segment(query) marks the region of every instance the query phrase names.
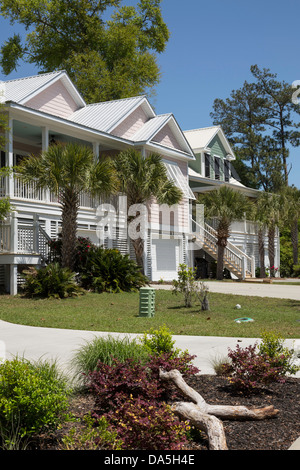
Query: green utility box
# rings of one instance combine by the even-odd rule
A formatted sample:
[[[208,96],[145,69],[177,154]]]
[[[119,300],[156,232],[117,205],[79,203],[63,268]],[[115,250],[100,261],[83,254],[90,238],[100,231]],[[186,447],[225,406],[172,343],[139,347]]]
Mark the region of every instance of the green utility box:
[[[155,288],[145,287],[144,288],[140,288],[140,293],[139,312],[139,316],[142,317],[153,317],[155,313]]]

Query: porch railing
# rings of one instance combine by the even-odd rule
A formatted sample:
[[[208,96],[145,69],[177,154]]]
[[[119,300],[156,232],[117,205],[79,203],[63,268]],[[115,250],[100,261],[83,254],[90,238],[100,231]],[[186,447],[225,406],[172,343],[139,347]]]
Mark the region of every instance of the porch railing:
[[[38,219],[35,215],[33,219],[28,221],[28,224],[22,223],[18,223],[17,213],[13,212],[9,218],[0,224],[0,253],[29,254],[39,254],[44,262],[48,259],[50,247],[48,242],[52,239],[49,236],[40,224]]]

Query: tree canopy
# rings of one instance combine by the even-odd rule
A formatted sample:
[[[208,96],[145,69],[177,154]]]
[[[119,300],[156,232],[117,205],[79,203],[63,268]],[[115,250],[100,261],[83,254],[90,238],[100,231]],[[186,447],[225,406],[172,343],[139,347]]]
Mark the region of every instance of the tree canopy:
[[[295,122],[295,116],[300,113],[300,107],[293,102],[292,98],[294,90],[291,84],[278,80],[276,74],[271,73],[269,69],[261,69],[256,65],[250,67],[254,82],[245,81],[240,89],[232,91],[230,96],[225,100],[219,98],[214,101],[212,115],[214,124],[221,125],[224,131],[232,145],[237,156],[237,169],[244,183],[249,186],[267,191],[278,192],[283,186],[288,185],[288,177],[290,169],[288,162],[289,146],[299,146],[300,140],[299,124]]]
[[[123,98],[141,94],[151,90],[159,82],[160,72],[157,62],[157,54],[164,52],[169,36],[169,31],[162,17],[160,5],[161,0],[140,0],[136,6],[124,6],[122,0],[0,0],[0,13],[13,24],[17,23],[25,28],[27,34],[22,38],[20,34],[16,33],[2,44],[0,55],[0,63],[4,74],[9,75],[23,61],[34,64],[43,72],[47,72],[62,69],[66,70],[85,99],[88,103]]]

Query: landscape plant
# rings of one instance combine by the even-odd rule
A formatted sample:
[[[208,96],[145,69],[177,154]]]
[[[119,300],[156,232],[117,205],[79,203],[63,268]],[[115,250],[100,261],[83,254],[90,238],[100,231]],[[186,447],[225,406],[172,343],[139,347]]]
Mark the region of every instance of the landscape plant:
[[[163,402],[160,403],[153,400],[146,400],[141,397],[135,397],[130,396],[122,405],[115,409],[108,415],[111,424],[111,428],[117,430],[118,438],[123,441],[123,449],[128,450],[148,450],[155,451],[184,450],[187,446],[188,442],[187,433],[190,428],[189,423],[180,420],[173,412],[170,406]]]
[[[166,325],[162,325],[156,329],[152,328],[144,333],[141,339],[142,345],[148,350],[151,355],[159,356],[166,353],[171,354],[174,358],[180,354],[180,350],[174,347],[175,345],[175,341],[172,337],[172,333]]]
[[[94,247],[94,245],[89,238],[78,236],[76,242],[76,246],[74,263],[73,270],[77,273],[81,273],[86,267],[90,250]],[[60,233],[57,239],[53,239],[50,241],[48,243],[50,250],[49,258],[48,262],[52,263],[56,262],[62,265],[62,241]]]
[[[122,450],[123,443],[117,436],[117,431],[110,430],[110,425],[104,415],[95,421],[91,414],[88,414],[83,417],[80,428],[75,423],[63,437],[60,446],[60,450],[85,450],[83,451],[92,450]]]
[[[134,149],[130,149],[120,153],[113,162],[116,173],[118,177],[120,191],[127,196],[127,214],[128,224],[135,224],[140,227],[140,230],[136,229],[136,233],[130,238],[135,252],[136,261],[143,274],[145,274],[144,259],[144,235],[140,219],[142,218],[141,207],[145,207],[154,200],[159,204],[166,204],[170,206],[177,204],[182,200],[183,194],[173,181],[169,179],[166,167],[161,156],[157,153],[151,153],[145,156],[139,151]],[[130,211],[137,207],[137,211]]]
[[[111,366],[99,362],[96,371],[91,372],[86,378],[89,388],[95,399],[95,412],[93,416],[97,419],[102,415],[110,422],[112,430],[116,430],[118,438],[123,441],[125,449],[152,450],[163,450],[182,449],[187,441],[186,433],[187,429],[186,423],[179,421],[165,401],[167,389],[158,378],[158,364],[153,363],[151,358],[145,365],[129,359],[123,362],[114,360]],[[169,364],[172,368],[174,364]]]
[[[0,424],[2,436],[13,436],[14,439],[23,439],[37,434],[44,430],[55,429],[67,416],[69,392],[68,382],[58,370],[57,366],[46,361],[31,362],[22,358],[15,358],[12,360],[7,360],[0,364]]]
[[[228,357],[229,361],[225,362],[221,368],[222,374],[227,375],[230,383],[236,388],[245,392],[254,392],[262,386],[266,385],[272,382],[279,382],[283,383],[286,379],[286,376],[296,374],[300,367],[293,365],[293,361],[294,351],[283,346],[284,339],[278,334],[266,331],[262,335],[262,340],[259,345],[256,343],[245,348],[241,348],[238,344],[235,350],[229,348]]]
[[[53,263],[41,268],[28,267],[28,269],[23,271],[23,276],[25,281],[22,287],[24,295],[28,297],[34,298],[38,297],[43,298],[53,298],[62,299],[79,295],[84,293],[83,289],[79,287],[75,278],[75,273],[66,268],[61,267],[58,263]]]
[[[279,368],[281,376],[285,376],[289,374],[292,375],[296,374],[300,367],[293,364],[294,358],[294,349],[284,346],[285,339],[282,335],[277,332],[273,331],[264,331],[261,335],[262,342],[258,346],[259,354],[267,357],[273,367]]]
[[[173,280],[172,284],[173,286],[173,294],[179,294],[177,293],[183,294],[185,307],[188,308],[192,307],[194,299],[199,299],[201,306],[201,310],[209,310],[208,294],[209,290],[208,286],[202,281],[196,279],[196,271],[189,267],[185,264],[180,264],[179,266],[177,279]]]
[[[97,293],[108,292],[128,292],[135,291],[149,283],[148,278],[142,274],[134,260],[130,259],[129,255],[123,255],[118,249],[106,249],[102,247],[94,247],[89,248],[87,259],[79,274],[79,281],[85,289],[90,289]]]
[[[109,335],[105,336],[100,336],[88,341],[76,351],[72,359],[72,367],[79,382],[84,381],[85,376],[91,372],[97,370],[98,362],[111,366],[114,360],[117,360],[123,362],[130,358],[133,361],[144,363],[149,359],[149,354],[143,345],[140,344],[139,340],[128,336],[123,337]]]
[[[110,194],[116,190],[115,182],[116,184],[115,174],[112,168],[110,161],[106,159],[96,161],[93,151],[90,147],[71,142],[65,143],[58,143],[50,145],[48,149],[37,155],[31,155],[23,158],[21,162],[16,168],[19,177],[25,182],[35,181],[37,188],[48,189],[58,198],[62,211],[61,218],[62,222],[61,241],[61,248],[62,266],[68,268],[73,272],[75,260],[77,237],[77,220],[81,194],[85,193],[92,197],[97,197]]]

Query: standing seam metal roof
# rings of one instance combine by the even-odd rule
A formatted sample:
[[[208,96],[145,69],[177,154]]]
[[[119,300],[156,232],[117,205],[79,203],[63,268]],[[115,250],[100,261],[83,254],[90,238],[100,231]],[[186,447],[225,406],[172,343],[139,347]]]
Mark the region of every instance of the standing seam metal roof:
[[[84,125],[105,132],[109,132],[115,124],[117,124],[119,120],[133,109],[144,100],[144,96],[130,98],[88,105],[74,112],[68,119],[73,122]]]
[[[59,72],[55,72],[17,79],[11,80],[4,82],[5,98],[6,101],[13,101],[17,103],[21,103],[25,99],[35,92],[40,88],[44,86],[58,76],[62,74],[60,70]]]

